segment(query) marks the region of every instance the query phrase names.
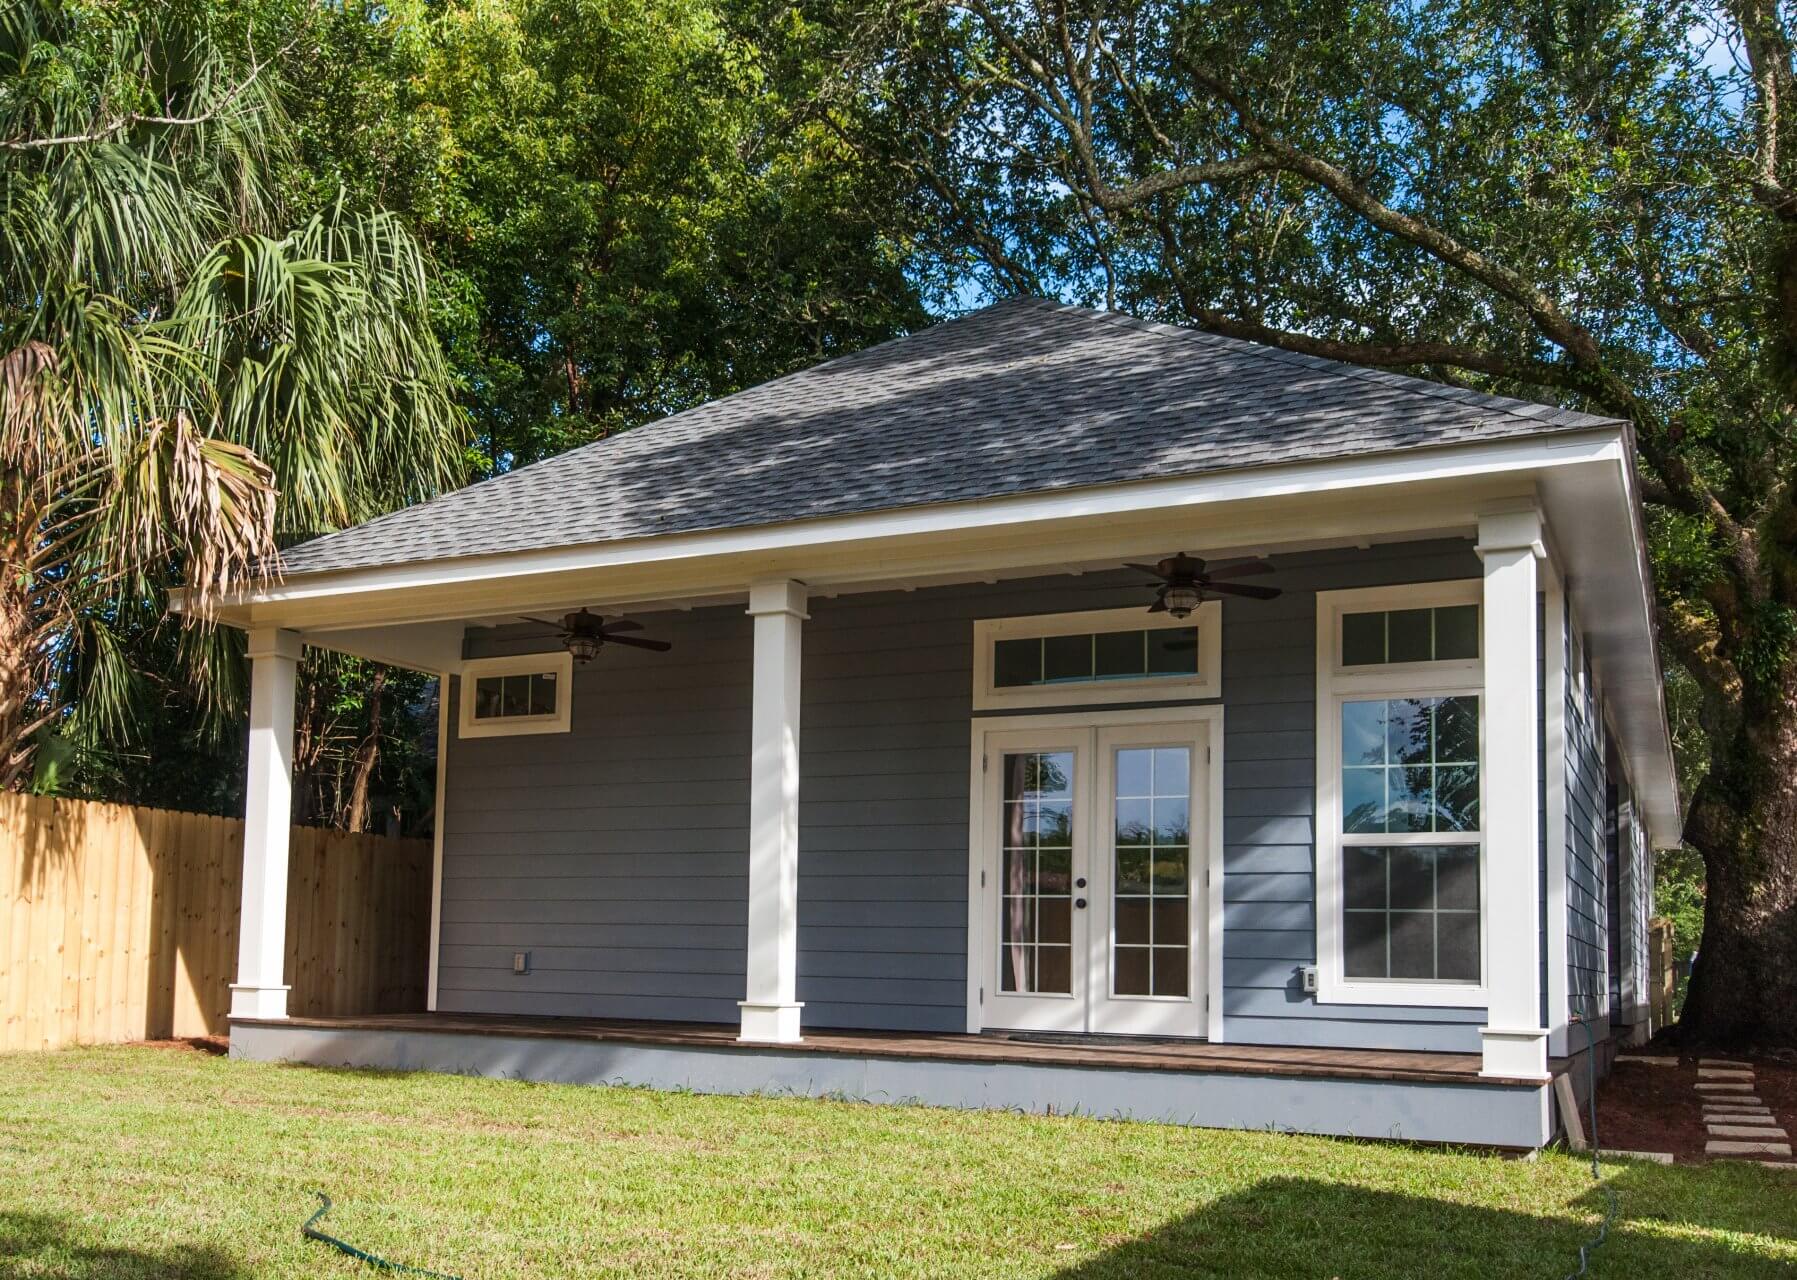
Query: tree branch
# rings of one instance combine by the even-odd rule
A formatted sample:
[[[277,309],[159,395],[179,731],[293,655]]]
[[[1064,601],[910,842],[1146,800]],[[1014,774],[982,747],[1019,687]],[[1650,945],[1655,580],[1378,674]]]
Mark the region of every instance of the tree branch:
[[[209,122],[228,109],[249,90],[266,67],[286,54],[298,41],[297,35],[271,59],[258,61],[251,49],[252,65],[246,77],[209,108],[197,114],[184,116],[125,113],[85,132],[50,137],[0,140],[0,151],[23,153],[59,147],[85,145],[103,141],[125,130],[142,125],[168,127],[195,127]]]

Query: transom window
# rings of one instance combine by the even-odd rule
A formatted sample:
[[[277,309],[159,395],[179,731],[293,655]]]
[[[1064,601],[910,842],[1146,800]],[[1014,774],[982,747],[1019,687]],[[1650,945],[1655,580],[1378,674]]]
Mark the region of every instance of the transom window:
[[[1483,998],[1482,668],[1480,654],[1480,584],[1472,581],[1318,594],[1318,954],[1320,999],[1364,1003],[1479,1004]]]
[[[1479,658],[1479,606],[1470,604],[1438,607],[1351,612],[1342,615],[1340,664],[1345,667],[1473,659]]]
[[[1123,702],[1162,701],[1214,697],[1220,692],[1218,627],[1221,603],[1211,600],[1186,619],[1148,614],[1143,607],[977,621],[975,625],[975,709],[1023,706],[1071,706]]]
[[[571,723],[572,661],[566,652],[471,660],[464,664],[461,681],[458,723],[460,737],[504,736],[533,733],[567,732]]]
[[[1169,676],[1196,676],[1198,669],[1198,627],[1191,626],[1174,629],[1104,632],[996,640],[994,648],[994,686],[1004,688]]]

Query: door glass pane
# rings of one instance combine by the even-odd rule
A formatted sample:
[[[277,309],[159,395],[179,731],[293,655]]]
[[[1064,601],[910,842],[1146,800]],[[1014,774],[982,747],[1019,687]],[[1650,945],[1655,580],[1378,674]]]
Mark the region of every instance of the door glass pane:
[[[1000,910],[1000,988],[1003,992],[1072,994],[1072,858],[1074,758],[1072,752],[1019,752],[1004,754],[1001,826],[1002,849]]]
[[[1188,747],[1117,748],[1114,763],[1115,793],[1112,816],[1114,860],[1112,928],[1112,991],[1117,996],[1189,996],[1190,803],[1191,753]]]

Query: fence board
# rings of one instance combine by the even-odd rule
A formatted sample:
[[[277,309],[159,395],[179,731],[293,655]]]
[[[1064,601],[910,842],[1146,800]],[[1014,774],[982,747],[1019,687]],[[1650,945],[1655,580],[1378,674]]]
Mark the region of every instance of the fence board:
[[[228,1029],[229,986],[235,973],[244,824],[236,819],[0,793],[0,1051],[84,1043],[223,1033]],[[424,1006],[427,966],[431,842],[297,829],[292,832],[287,947],[288,1006],[296,1013],[331,1014],[417,1011]]]

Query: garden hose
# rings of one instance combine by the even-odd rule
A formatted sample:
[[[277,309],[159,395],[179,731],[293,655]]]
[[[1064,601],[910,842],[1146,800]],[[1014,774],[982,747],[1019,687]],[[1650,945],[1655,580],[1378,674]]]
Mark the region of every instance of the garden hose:
[[[454,1276],[388,1260],[366,1252],[338,1238],[317,1229],[314,1224],[327,1215],[332,1207],[332,1200],[323,1191],[314,1191],[322,1203],[301,1228],[303,1237],[327,1244],[349,1256],[379,1268],[397,1273],[426,1277],[430,1280],[458,1280]]]
[[[1579,1263],[1577,1269],[1568,1274],[1565,1280],[1575,1280],[1587,1274],[1590,1255],[1603,1244],[1619,1210],[1619,1200],[1613,1188],[1603,1180],[1600,1165],[1596,1105],[1596,1089],[1594,1033],[1588,1020],[1581,1014],[1574,1013],[1572,1020],[1583,1026],[1587,1034],[1588,1062],[1591,1171],[1593,1179],[1603,1190],[1607,1200],[1607,1206],[1596,1235],[1579,1246]]]

